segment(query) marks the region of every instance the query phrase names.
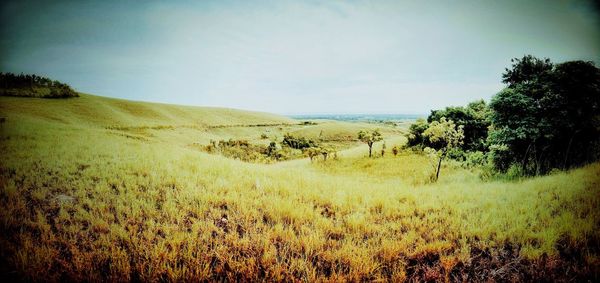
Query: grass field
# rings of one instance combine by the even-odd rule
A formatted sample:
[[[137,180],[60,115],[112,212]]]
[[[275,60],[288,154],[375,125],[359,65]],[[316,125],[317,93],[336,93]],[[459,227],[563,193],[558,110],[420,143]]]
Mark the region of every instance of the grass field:
[[[0,127],[0,231],[1,277],[39,281],[187,281],[191,280],[212,281],[369,281],[558,280],[598,280],[600,263],[600,164],[521,181],[481,180],[477,169],[465,169],[448,161],[437,183],[427,182],[432,166],[426,156],[404,151],[395,157],[388,150],[404,143],[402,128],[318,120],[316,125],[299,125],[300,121],[270,114],[227,109],[191,107],[135,102],[86,95],[66,100],[0,97],[0,117],[6,117]],[[252,164],[205,153],[189,145],[206,144],[212,139],[246,139],[261,144],[261,133],[277,139],[287,132],[341,143],[338,158],[315,162],[303,159],[271,164]],[[367,146],[347,139],[361,129],[382,128],[388,149],[385,157],[367,158]],[[373,150],[380,156],[381,142]]]

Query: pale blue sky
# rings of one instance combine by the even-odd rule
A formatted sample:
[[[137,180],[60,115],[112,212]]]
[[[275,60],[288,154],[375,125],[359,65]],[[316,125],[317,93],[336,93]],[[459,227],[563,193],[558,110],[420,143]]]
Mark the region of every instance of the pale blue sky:
[[[281,113],[428,113],[430,109],[463,104],[478,98],[488,99],[502,88],[501,74],[512,58],[528,54],[560,61],[580,59],[600,62],[600,26],[598,10],[586,1],[213,1],[161,1],[140,3],[115,1],[16,1],[0,3],[0,70],[44,75],[69,83],[79,91],[120,98],[181,104],[230,107]]]

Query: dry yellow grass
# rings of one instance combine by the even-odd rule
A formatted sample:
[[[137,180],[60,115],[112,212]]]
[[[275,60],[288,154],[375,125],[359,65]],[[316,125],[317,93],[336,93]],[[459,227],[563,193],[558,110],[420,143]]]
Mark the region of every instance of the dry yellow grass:
[[[401,156],[365,159],[366,145],[341,152],[339,160],[310,163],[307,159],[270,165],[250,164],[203,153],[188,147],[190,143],[228,135],[258,138],[265,127],[208,128],[212,125],[295,123],[285,118],[254,113],[120,101],[84,95],[81,100],[55,100],[0,98],[0,116],[8,118],[1,126],[0,147],[3,156],[0,162],[0,251],[4,275],[39,281],[116,281],[209,280],[276,281],[455,280],[512,279],[531,280],[561,276],[583,280],[597,278],[599,262],[598,253],[600,211],[600,164],[549,176],[515,182],[480,180],[477,173],[450,164],[443,168],[439,183],[431,184],[421,181],[428,174],[429,162],[422,156],[405,153]],[[403,141],[402,137],[390,137],[388,148]]]

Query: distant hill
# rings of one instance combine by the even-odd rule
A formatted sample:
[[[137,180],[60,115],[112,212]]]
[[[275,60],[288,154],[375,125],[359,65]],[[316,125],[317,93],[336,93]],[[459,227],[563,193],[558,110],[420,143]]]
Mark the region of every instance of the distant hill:
[[[0,96],[28,97],[45,98],[64,98],[79,97],[78,93],[75,91],[68,85],[64,83],[44,77],[28,74],[22,74],[17,75],[12,73],[0,73]]]
[[[295,120],[275,114],[214,107],[200,107],[155,103],[132,101],[91,95],[80,93],[78,98],[65,100],[43,100],[34,98],[12,97],[0,97],[0,116],[6,117],[10,120],[14,118],[33,120],[41,120],[54,123],[58,122],[69,124],[106,127],[151,126],[179,125],[208,127],[220,126],[279,124],[297,124]]]

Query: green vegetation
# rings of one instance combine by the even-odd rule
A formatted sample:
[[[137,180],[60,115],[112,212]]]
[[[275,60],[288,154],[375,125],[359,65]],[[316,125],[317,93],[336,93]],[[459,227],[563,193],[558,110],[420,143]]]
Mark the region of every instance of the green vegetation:
[[[229,158],[236,159],[247,162],[264,163],[272,162],[280,159],[283,157],[278,151],[274,142],[268,146],[260,145],[255,145],[246,140],[235,140],[231,139],[226,141],[224,140],[217,141],[211,140],[210,144],[202,148],[209,153],[217,153]]]
[[[304,137],[295,137],[288,133],[286,134],[285,134],[283,139],[282,144],[291,148],[296,149],[303,150],[312,147],[317,147],[317,143],[315,141],[308,139]]]
[[[78,97],[79,94],[73,90],[70,86],[64,83],[35,75],[25,75],[23,74],[17,75],[10,73],[0,73],[0,96],[32,97],[47,98],[65,98]]]
[[[489,141],[495,167],[503,172],[513,165],[519,165],[522,172],[527,175],[544,174],[555,168],[564,169],[596,161],[600,156],[600,71],[592,62],[574,61],[554,65],[547,59],[541,60],[531,56],[526,56],[521,59],[516,59],[511,69],[503,75],[503,81],[509,86],[494,97],[490,105],[492,112],[491,119],[493,127],[489,137]]]
[[[443,118],[454,121],[457,125],[462,127],[465,134],[465,140],[461,147],[462,150],[467,151],[486,151],[486,141],[488,134],[488,129],[490,125],[490,116],[491,112],[489,108],[483,100],[480,100],[469,103],[466,107],[446,107],[445,109],[432,111],[427,120],[428,123],[439,121]]]
[[[442,162],[447,155],[448,151],[463,144],[464,135],[463,126],[456,126],[452,120],[448,120],[444,117],[442,117],[439,122],[437,121],[432,122],[423,134],[431,143],[436,145],[440,149],[434,152],[436,153],[438,159],[438,163],[436,171],[435,180],[436,182],[438,180]]]
[[[466,107],[448,107],[443,110],[433,110],[427,120],[418,120],[409,127],[408,145],[419,151],[428,147],[438,150],[445,148],[443,144],[436,144],[426,133],[433,124],[444,119],[454,122],[464,130],[464,142],[461,146],[448,150],[447,155],[456,160],[463,161],[466,167],[481,166],[493,167],[493,174],[506,174],[510,176],[535,175],[546,174],[555,169],[566,169],[590,163],[600,159],[600,71],[592,62],[574,61],[553,65],[548,59],[542,60],[529,55],[519,59],[514,59],[512,68],[503,73],[503,81],[508,86],[493,98],[489,106],[482,101],[473,102]]]
[[[369,148],[369,157],[372,157],[372,148],[374,143],[383,140],[383,138],[379,130],[375,130],[370,132],[362,130],[358,132],[358,139],[363,142],[367,144]]]

